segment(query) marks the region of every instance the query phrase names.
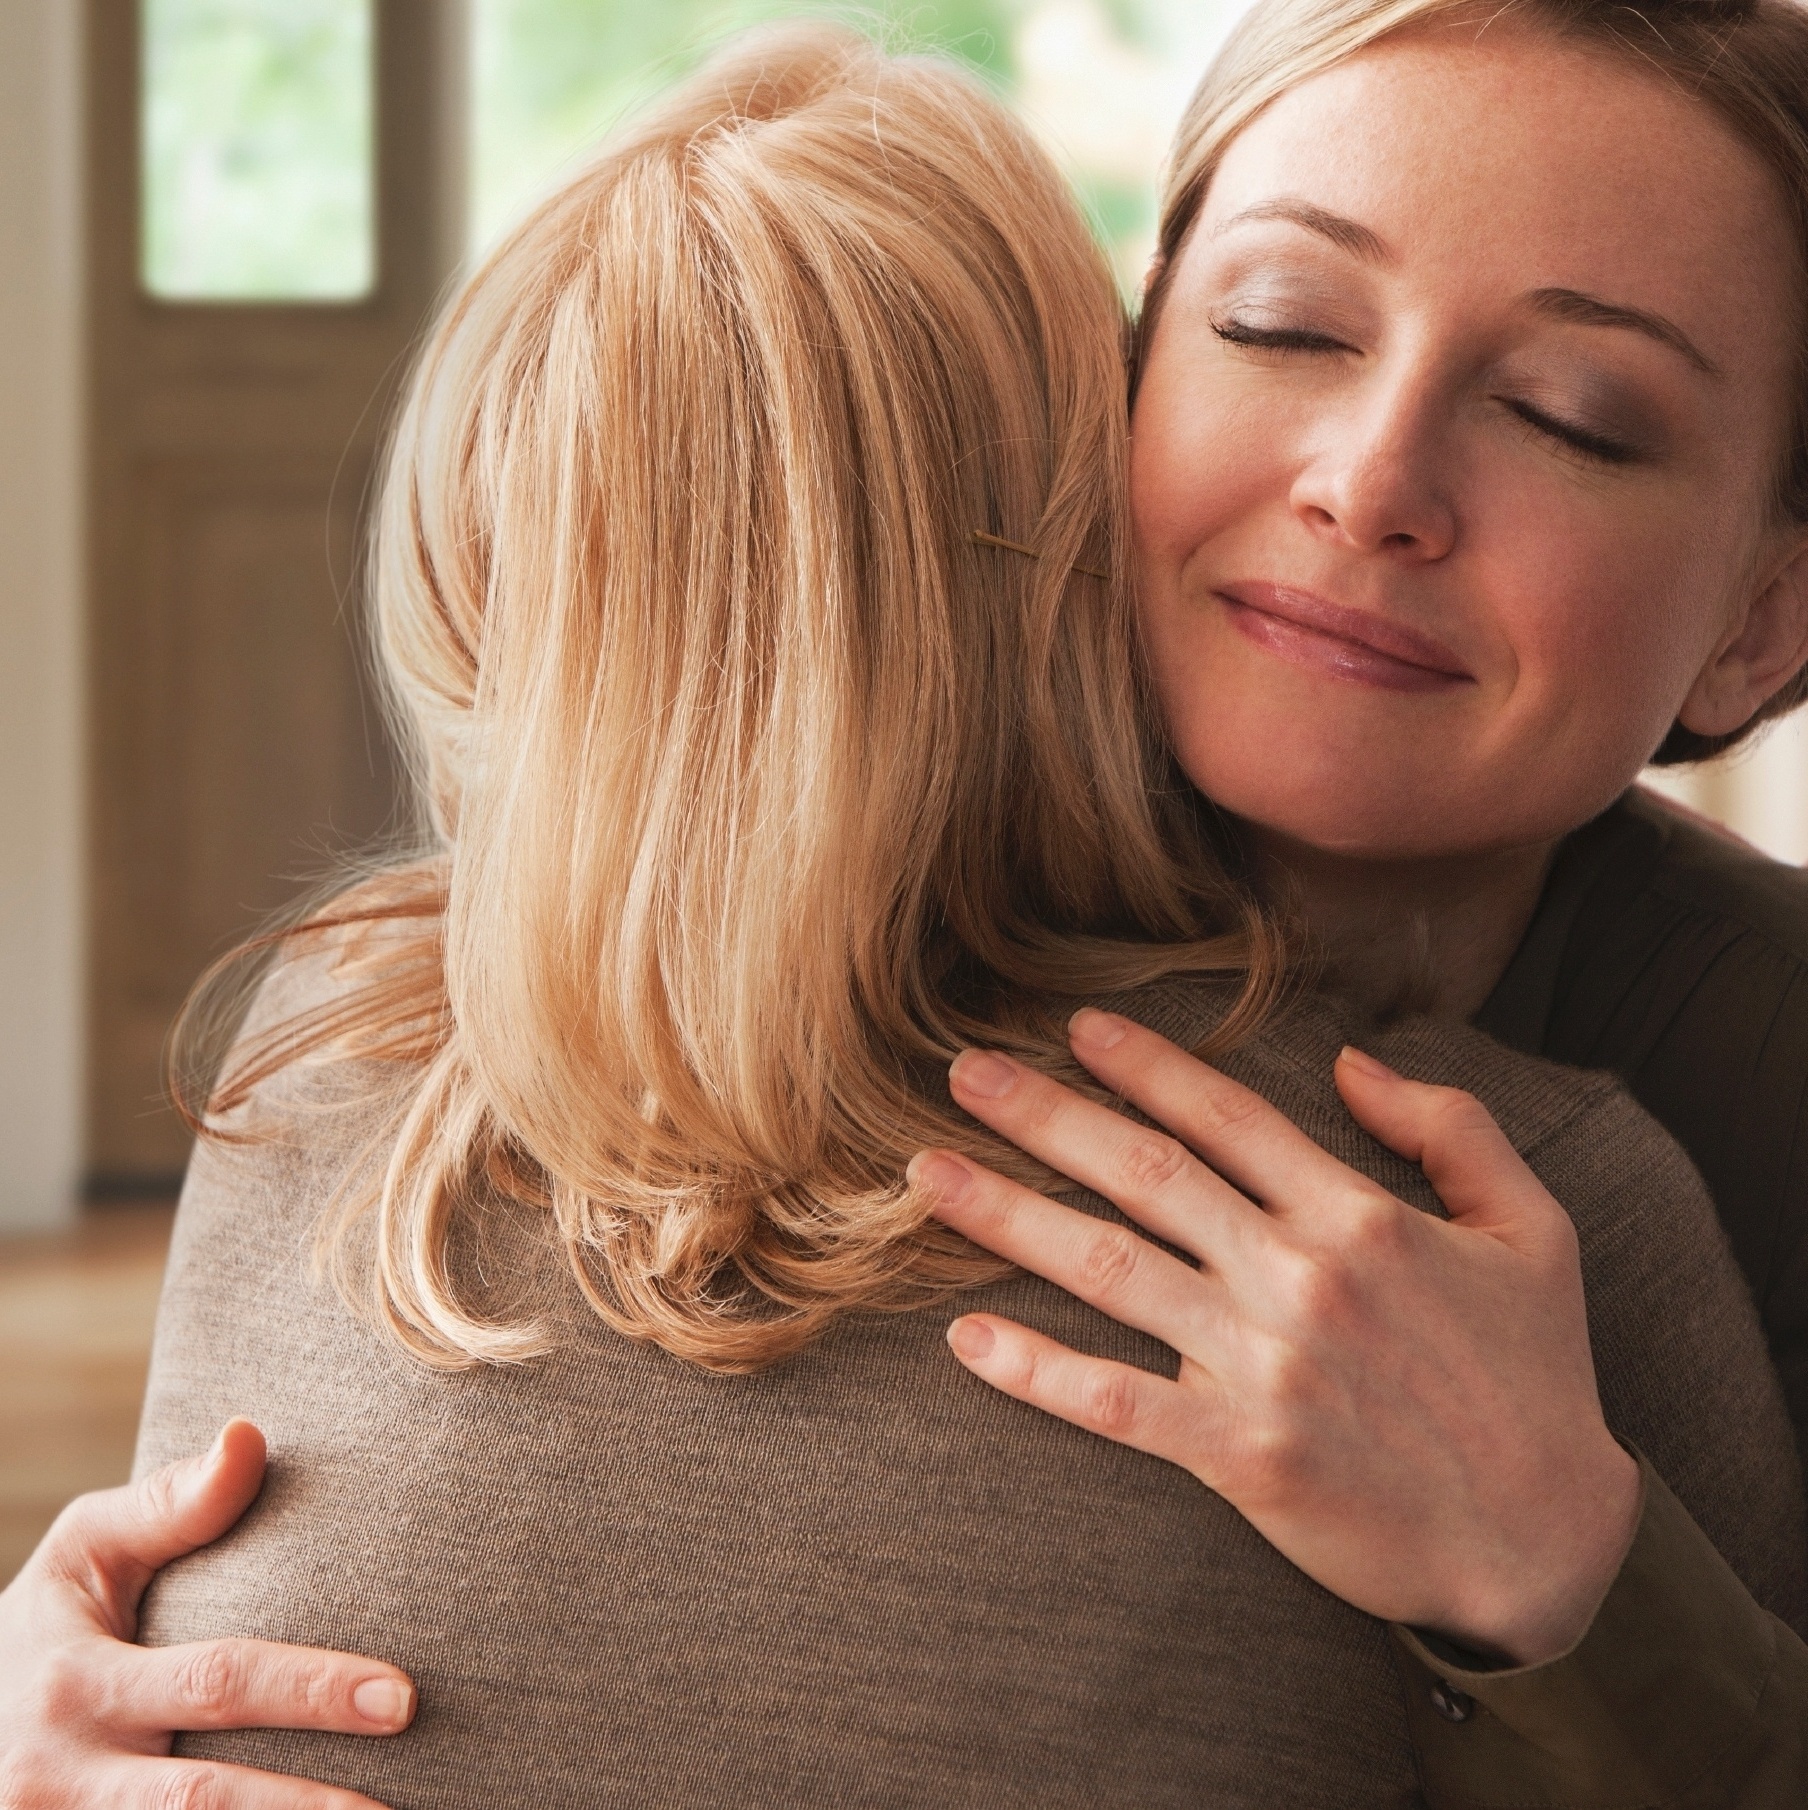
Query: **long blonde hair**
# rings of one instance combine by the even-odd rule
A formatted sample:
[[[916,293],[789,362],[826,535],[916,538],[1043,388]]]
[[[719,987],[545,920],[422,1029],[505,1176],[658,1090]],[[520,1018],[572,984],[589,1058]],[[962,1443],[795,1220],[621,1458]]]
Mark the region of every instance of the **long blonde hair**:
[[[1429,26],[1461,24],[1480,34],[1515,22],[1599,49],[1639,73],[1665,80],[1703,104],[1757,155],[1774,177],[1791,221],[1797,270],[1808,280],[1808,7],[1799,0],[1256,0],[1201,81],[1176,132],[1162,194],[1156,256],[1137,332],[1133,370],[1154,334],[1170,281],[1220,161],[1235,137],[1279,96],[1390,37]],[[1777,465],[1773,501],[1780,519],[1808,524],[1808,286],[1805,279],[1789,443]],[[1653,761],[1670,764],[1708,758],[1738,744],[1760,726],[1808,701],[1807,666],[1737,731],[1708,738],[1675,724]]]
[[[1152,731],[1126,588],[1124,322],[1110,273],[1046,156],[972,80],[936,60],[890,60],[855,35],[814,27],[743,43],[658,105],[526,219],[453,299],[426,344],[390,448],[370,568],[380,655],[431,836],[426,853],[369,876],[280,940],[325,939],[341,972],[333,998],[240,1043],[203,1116],[215,1135],[270,1074],[304,1055],[384,1058],[398,1082],[378,1170],[351,1186],[327,1242],[393,1335],[431,1363],[516,1359],[541,1348],[540,1326],[473,1307],[450,1254],[461,1230],[499,1197],[546,1214],[597,1312],[621,1331],[718,1370],[746,1370],[793,1351],[849,1307],[904,1307],[989,1265],[927,1219],[900,1176],[913,1150],[938,1142],[1009,1160],[950,1105],[941,1065],[979,1040],[1058,1066],[1063,1015],[1082,997],[1186,972],[1247,976],[1238,1030],[1261,1012],[1278,973],[1275,938],[1214,857],[1209,829]]]

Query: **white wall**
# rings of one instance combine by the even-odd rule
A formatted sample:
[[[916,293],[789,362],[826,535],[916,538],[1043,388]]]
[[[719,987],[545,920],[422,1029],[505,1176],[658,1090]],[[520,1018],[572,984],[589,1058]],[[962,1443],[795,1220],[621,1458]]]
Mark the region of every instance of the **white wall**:
[[[79,121],[80,9],[76,0],[0,0],[0,1233],[55,1224],[74,1212],[81,1151],[81,730],[82,656],[79,534],[81,385]]]
[[[1662,770],[1647,774],[1645,781],[1685,804],[1715,818],[1772,856],[1796,864],[1808,863],[1808,709],[1800,710],[1765,730],[1730,755],[1698,769]]]

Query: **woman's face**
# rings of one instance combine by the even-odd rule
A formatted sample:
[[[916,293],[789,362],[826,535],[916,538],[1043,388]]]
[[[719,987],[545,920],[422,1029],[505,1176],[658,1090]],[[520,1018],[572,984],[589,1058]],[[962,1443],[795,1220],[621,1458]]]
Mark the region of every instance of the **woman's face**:
[[[1802,630],[1801,533],[1776,524],[1769,491],[1786,437],[1798,304],[1787,217],[1764,166],[1699,103],[1589,51],[1497,25],[1482,40],[1395,40],[1289,92],[1228,148],[1165,299],[1133,414],[1132,488],[1147,643],[1178,755],[1194,783],[1242,818],[1315,848],[1379,858],[1506,849],[1564,833],[1602,808],[1630,781],[1678,715],[1704,734],[1730,731],[1788,675]]]

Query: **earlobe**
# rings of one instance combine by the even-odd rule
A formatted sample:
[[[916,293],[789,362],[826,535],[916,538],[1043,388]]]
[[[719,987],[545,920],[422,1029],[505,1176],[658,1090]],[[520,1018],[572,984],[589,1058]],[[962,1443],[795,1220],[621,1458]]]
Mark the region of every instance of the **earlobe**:
[[[1704,738],[1731,735],[1741,727],[1808,662],[1808,536],[1802,538],[1717,646],[1677,713],[1683,727]]]

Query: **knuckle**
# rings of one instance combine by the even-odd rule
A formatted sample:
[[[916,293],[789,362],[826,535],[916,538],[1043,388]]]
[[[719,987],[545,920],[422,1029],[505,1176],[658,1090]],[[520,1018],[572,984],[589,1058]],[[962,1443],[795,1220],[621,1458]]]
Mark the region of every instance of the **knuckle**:
[[[1211,1128],[1220,1134],[1234,1134],[1247,1130],[1264,1116],[1265,1104],[1251,1092],[1228,1082],[1223,1082],[1207,1090],[1199,1105]]]
[[[149,1473],[139,1481],[134,1492],[137,1507],[148,1516],[160,1520],[170,1518],[176,1511],[177,1479],[180,1466],[170,1465]]]
[[[1557,1205],[1539,1227],[1537,1247],[1544,1270],[1553,1280],[1579,1278],[1582,1266],[1581,1243],[1575,1224],[1567,1211]]]
[[[1581,1243],[1576,1223],[1569,1212],[1553,1201],[1556,1210],[1549,1216],[1550,1232],[1559,1260],[1566,1271],[1580,1267]]]
[[[1141,1241],[1121,1227],[1105,1226],[1088,1238],[1080,1256],[1080,1282],[1090,1296],[1116,1300],[1129,1285],[1139,1266]]]
[[[9,1740],[0,1749],[0,1810],[48,1810],[67,1798],[61,1794],[55,1768],[37,1747]]]
[[[1006,1345],[1005,1361],[1001,1369],[1001,1378],[1013,1393],[1025,1399],[1039,1400],[1042,1392],[1044,1366],[1038,1353],[1029,1342],[1019,1339],[1009,1339]]]
[[[1347,1273],[1339,1257],[1329,1251],[1292,1252],[1280,1262],[1276,1293],[1287,1318],[1297,1326],[1314,1327],[1340,1318],[1348,1306],[1351,1292]]]
[[[175,1670],[174,1687],[179,1701],[191,1710],[207,1717],[221,1717],[237,1707],[247,1683],[247,1656],[237,1642],[219,1641],[202,1644],[182,1657]]]
[[[29,1711],[40,1728],[46,1731],[65,1731],[91,1720],[95,1709],[101,1707],[99,1683],[81,1648],[60,1644],[44,1654],[28,1692]]]
[[[1134,1190],[1155,1192],[1167,1188],[1185,1172],[1191,1160],[1189,1151],[1175,1139],[1152,1133],[1134,1136],[1128,1140],[1119,1157],[1119,1170],[1126,1184]]]
[[[1359,1257],[1384,1258],[1400,1249],[1405,1229],[1403,1214],[1412,1210],[1380,1190],[1362,1190],[1350,1199],[1342,1216],[1339,1242],[1345,1250]]]
[[[300,1665],[292,1681],[292,1694],[297,1708],[309,1721],[318,1721],[342,1708],[343,1692],[338,1678],[329,1665],[319,1662],[311,1662]]]
[[[74,1498],[57,1515],[34,1556],[34,1561],[46,1576],[54,1581],[86,1583],[90,1569],[90,1556],[98,1538],[106,1499],[113,1492],[93,1492]]]
[[[1475,1096],[1463,1090],[1439,1086],[1432,1109],[1453,1132],[1470,1132],[1493,1128],[1494,1122],[1487,1110]]]
[[[183,1763],[158,1769],[146,1800],[147,1810],[228,1810],[230,1785],[227,1777],[217,1768],[204,1764]]]
[[[1021,1127],[1030,1132],[1044,1131],[1053,1124],[1064,1104],[1064,1097],[1057,1087],[1041,1075],[1032,1072],[1026,1075],[1018,1090],[1018,1097],[1013,1104]]]
[[[1304,1442],[1295,1422],[1283,1415],[1269,1415],[1260,1419],[1249,1429],[1246,1440],[1245,1462],[1249,1486],[1261,1496],[1272,1497],[1286,1492],[1300,1479],[1304,1466]]]
[[[1089,1375],[1082,1384],[1080,1405],[1087,1425],[1101,1434],[1120,1439],[1128,1435],[1137,1420],[1137,1404],[1134,1380],[1119,1370],[1111,1369]]]
[[[1314,1363],[1308,1351],[1298,1341],[1282,1336],[1269,1336],[1254,1353],[1252,1406],[1259,1425],[1269,1436],[1278,1437],[1283,1429],[1296,1423],[1315,1394]]]

